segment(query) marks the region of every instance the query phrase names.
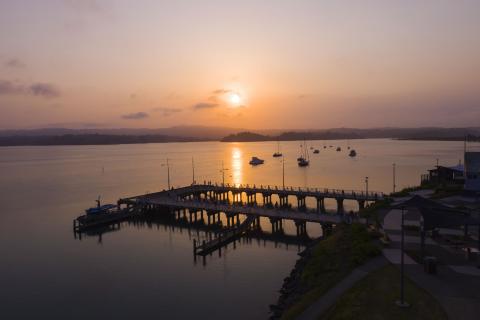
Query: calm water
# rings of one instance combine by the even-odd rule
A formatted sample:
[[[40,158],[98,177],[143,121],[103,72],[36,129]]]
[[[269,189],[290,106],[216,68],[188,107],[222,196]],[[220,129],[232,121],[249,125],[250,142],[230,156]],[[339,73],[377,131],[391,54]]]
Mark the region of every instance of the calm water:
[[[36,147],[0,148],[0,311],[0,318],[7,319],[46,316],[59,319],[70,318],[192,318],[224,319],[227,311],[230,318],[266,319],[269,304],[274,303],[282,281],[294,264],[298,247],[266,241],[238,244],[235,250],[231,247],[220,257],[215,254],[208,258],[206,266],[193,261],[191,235],[187,231],[154,225],[150,227],[124,223],[118,231],[104,234],[100,244],[97,237],[86,237],[81,241],[74,239],[71,229],[73,220],[101,194],[103,201],[114,202],[120,197],[161,190],[167,186],[167,170],[164,159],[169,158],[172,185],[178,186],[192,183],[192,156],[195,157],[196,181],[222,181],[221,165],[224,161],[226,182],[272,185],[282,183],[282,162],[271,157],[277,146],[275,142],[248,143],[208,143],[196,143],[101,146]],[[420,173],[433,166],[438,157],[441,165],[457,164],[462,155],[462,142],[425,142],[378,140],[350,141],[359,154],[354,160],[347,156],[347,141],[326,142],[335,146],[340,145],[344,151],[336,153],[334,148],[323,149],[322,141],[311,143],[320,149],[320,155],[311,155],[311,165],[307,168],[297,168],[295,160],[299,153],[299,142],[281,143],[285,159],[285,185],[355,189],[364,190],[364,177],[369,176],[369,190],[390,192],[392,188],[392,163],[397,162],[397,188],[419,184]],[[254,155],[267,160],[263,166],[249,167],[248,160]],[[318,236],[319,226],[307,226],[311,236]],[[262,221],[262,228],[269,230],[268,221]],[[287,223],[287,233],[293,233],[293,226]],[[477,143],[471,149],[480,149]],[[348,207],[356,209],[352,202]]]

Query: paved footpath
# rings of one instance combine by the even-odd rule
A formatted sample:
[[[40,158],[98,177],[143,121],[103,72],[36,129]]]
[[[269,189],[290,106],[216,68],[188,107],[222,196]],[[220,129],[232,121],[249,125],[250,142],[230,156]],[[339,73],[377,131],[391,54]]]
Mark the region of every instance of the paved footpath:
[[[466,265],[459,265],[437,266],[438,274],[434,275],[426,274],[423,269],[423,265],[417,263],[407,255],[404,255],[405,267],[405,271],[407,275],[414,283],[428,292],[437,299],[447,313],[449,319],[470,320],[479,319],[480,315],[480,269]],[[392,210],[384,217],[384,228],[392,243],[390,247],[383,249],[383,254],[388,261],[393,264],[399,266],[401,254],[399,247],[400,240],[399,233],[401,221],[401,210]],[[407,244],[421,243],[419,237],[410,237],[404,237]],[[432,247],[438,247],[440,250],[440,245],[431,239],[427,239],[426,244]]]
[[[382,256],[372,259],[363,265],[355,269],[345,278],[332,288],[319,299],[305,310],[297,319],[300,320],[305,320],[316,319],[330,308],[337,300],[340,296],[352,287],[360,280],[370,273],[388,264],[388,261]]]

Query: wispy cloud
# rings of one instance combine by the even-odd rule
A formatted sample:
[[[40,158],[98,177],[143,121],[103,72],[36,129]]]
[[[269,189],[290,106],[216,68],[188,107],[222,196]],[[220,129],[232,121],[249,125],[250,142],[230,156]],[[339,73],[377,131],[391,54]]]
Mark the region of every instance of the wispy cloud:
[[[196,110],[210,109],[215,108],[219,106],[219,104],[215,103],[201,102],[196,104],[192,107]]]
[[[231,90],[223,89],[218,89],[211,92],[216,95],[225,94],[231,92]]]
[[[22,94],[24,90],[23,91],[23,86],[20,85],[6,80],[0,80],[0,95],[5,95]]]
[[[16,58],[12,58],[12,59],[7,60],[4,64],[6,67],[11,68],[24,68],[26,65],[20,60]]]
[[[157,112],[161,113],[162,116],[166,117],[172,115],[172,114],[181,112],[182,110],[181,108],[163,107],[157,107],[152,109],[153,112]]]
[[[137,113],[133,113],[122,115],[121,118],[128,120],[139,120],[144,119],[149,117],[149,114],[145,112],[135,112]]]
[[[51,98],[58,97],[60,94],[59,90],[54,86],[52,84],[46,83],[35,83],[31,85],[30,84],[29,89],[32,94],[36,96],[41,96],[47,98]]]
[[[47,83],[35,83],[28,85],[24,85],[19,83],[6,80],[0,80],[0,95],[30,95],[42,97],[47,98],[54,98],[60,96],[60,92],[54,85]]]

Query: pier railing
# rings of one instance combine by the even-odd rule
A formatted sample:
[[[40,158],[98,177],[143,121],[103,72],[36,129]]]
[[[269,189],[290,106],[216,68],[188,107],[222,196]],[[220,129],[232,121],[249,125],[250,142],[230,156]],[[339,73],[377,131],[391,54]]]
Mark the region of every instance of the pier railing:
[[[385,196],[384,192],[372,191],[355,190],[315,187],[301,187],[268,185],[244,184],[217,183],[207,182],[205,181],[203,184],[192,184],[192,187],[198,187],[200,188],[205,187],[226,188],[231,190],[235,189],[239,191],[247,191],[266,192],[264,193],[270,192],[274,193],[279,192],[291,193],[293,192],[317,194],[323,194],[354,197],[369,198],[377,200],[383,199]]]

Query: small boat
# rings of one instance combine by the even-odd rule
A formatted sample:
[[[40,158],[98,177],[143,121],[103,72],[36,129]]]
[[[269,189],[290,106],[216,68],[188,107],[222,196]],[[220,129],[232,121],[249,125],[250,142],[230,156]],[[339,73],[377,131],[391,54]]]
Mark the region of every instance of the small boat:
[[[85,210],[87,216],[95,215],[108,214],[115,213],[117,210],[117,205],[113,204],[107,204],[103,205],[99,205],[96,207],[92,207]]]
[[[341,151],[341,147],[337,147],[336,150],[337,152]]]
[[[349,154],[350,157],[355,157],[357,154],[355,150],[353,149],[352,149]]]
[[[254,165],[254,166],[262,164],[264,164],[264,160],[260,159],[256,157],[252,157],[249,163],[250,165]]]
[[[305,167],[309,165],[309,160],[308,150],[305,142],[304,140],[304,144],[300,146],[301,148],[301,153],[300,157],[297,158],[297,163],[299,167]]]
[[[297,162],[298,164],[298,166],[303,167],[309,166],[309,161],[303,158],[300,158],[302,159]]]
[[[131,208],[121,209],[115,204],[110,204],[100,205],[100,198],[98,198],[96,207],[92,207],[85,210],[85,214],[79,217],[74,220],[74,228],[75,232],[81,232],[86,229],[121,221],[131,216],[136,212],[134,207]]]
[[[328,146],[323,146],[324,149],[328,148],[326,147]]]
[[[282,157],[282,153],[280,151],[280,146],[279,141],[277,145],[277,150],[273,155],[273,157]]]
[[[312,152],[315,154],[319,154],[320,150],[319,152],[319,149],[316,149]]]

